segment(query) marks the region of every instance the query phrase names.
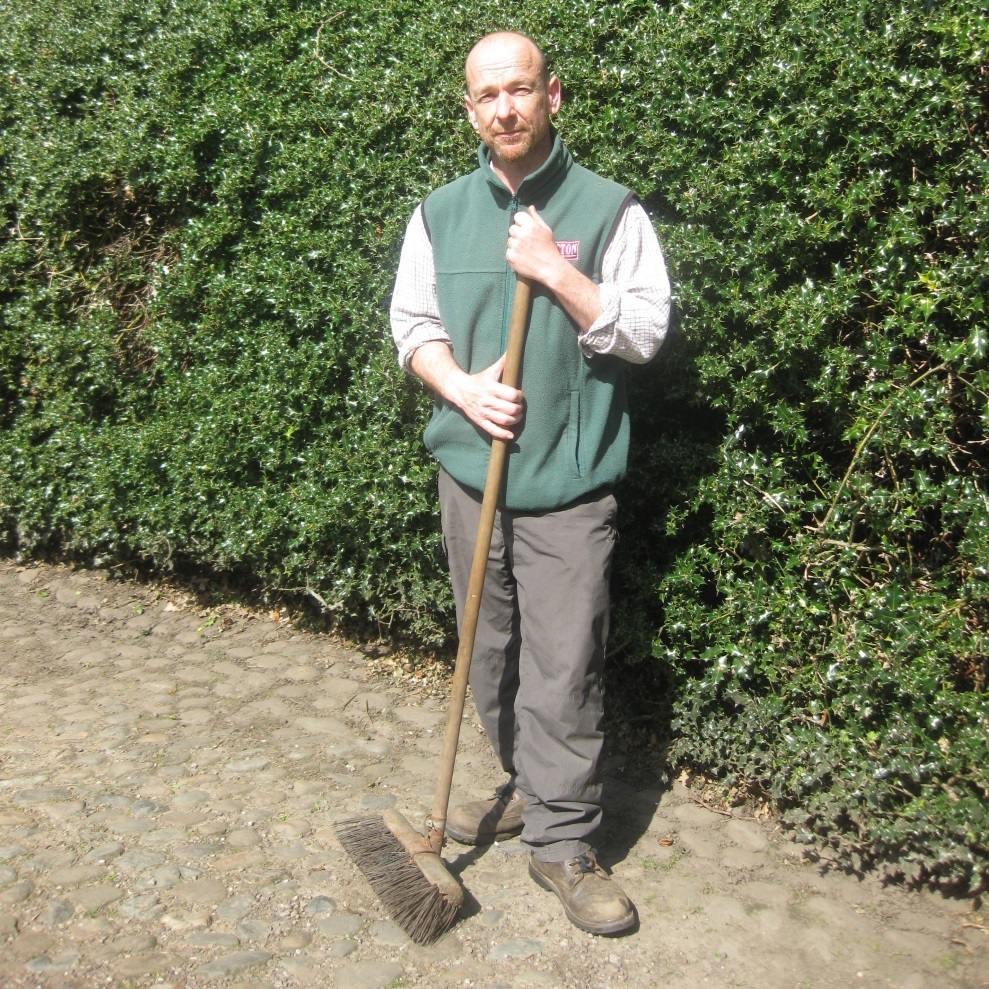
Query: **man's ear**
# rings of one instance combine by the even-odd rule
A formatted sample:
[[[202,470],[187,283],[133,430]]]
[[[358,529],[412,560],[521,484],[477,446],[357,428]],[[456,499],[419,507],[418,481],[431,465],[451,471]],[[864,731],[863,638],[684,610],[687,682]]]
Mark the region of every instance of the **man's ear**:
[[[551,115],[557,114],[560,108],[562,99],[562,87],[560,81],[556,75],[552,75],[547,84],[547,92],[549,107],[549,111]]]
[[[478,125],[472,102],[469,95],[465,94],[464,99],[464,105],[471,125],[475,132],[478,131]]]

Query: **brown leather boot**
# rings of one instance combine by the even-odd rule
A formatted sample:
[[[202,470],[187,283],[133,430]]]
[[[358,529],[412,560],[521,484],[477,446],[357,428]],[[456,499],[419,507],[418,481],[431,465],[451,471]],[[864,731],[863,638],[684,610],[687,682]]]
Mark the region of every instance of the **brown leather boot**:
[[[633,927],[636,921],[635,907],[621,888],[597,862],[593,851],[568,860],[548,863],[540,862],[530,855],[528,872],[540,886],[555,893],[562,902],[568,919],[580,929],[595,934],[616,934]]]
[[[499,839],[514,836],[522,831],[522,809],[526,802],[525,797],[512,786],[507,785],[499,788],[492,797],[456,806],[449,811],[445,833],[461,844],[474,845],[490,844]]]

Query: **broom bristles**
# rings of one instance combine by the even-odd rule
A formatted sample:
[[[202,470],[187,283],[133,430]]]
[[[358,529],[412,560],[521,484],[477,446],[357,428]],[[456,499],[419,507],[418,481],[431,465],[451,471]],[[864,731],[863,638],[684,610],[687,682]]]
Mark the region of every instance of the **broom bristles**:
[[[391,918],[418,944],[431,944],[451,928],[459,908],[459,902],[453,902],[424,875],[415,860],[380,817],[366,819],[350,819],[335,823],[334,830],[343,848],[365,877]]]

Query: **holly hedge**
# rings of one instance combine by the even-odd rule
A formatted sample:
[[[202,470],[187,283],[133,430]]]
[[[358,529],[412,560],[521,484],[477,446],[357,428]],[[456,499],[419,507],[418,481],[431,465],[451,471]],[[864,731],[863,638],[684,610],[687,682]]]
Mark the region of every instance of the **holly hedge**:
[[[989,16],[976,0],[824,0],[571,4],[324,0],[21,0],[0,22],[0,543],[23,557],[57,551],[85,561],[135,559],[235,575],[313,602],[340,621],[363,621],[431,647],[451,639],[454,622],[438,534],[434,467],[420,443],[431,400],[396,367],[386,314],[405,222],[425,193],[473,167],[474,139],[462,112],[460,67],[472,43],[486,30],[509,26],[535,35],[565,86],[559,129],[578,161],[637,190],[654,219],[675,282],[678,321],[655,363],[632,370],[633,460],[624,486],[612,649],[637,708],[669,740],[671,765],[691,767],[729,788],[768,796],[799,835],[853,868],[878,867],[913,881],[975,894],[989,883],[989,368],[986,364],[989,194]]]

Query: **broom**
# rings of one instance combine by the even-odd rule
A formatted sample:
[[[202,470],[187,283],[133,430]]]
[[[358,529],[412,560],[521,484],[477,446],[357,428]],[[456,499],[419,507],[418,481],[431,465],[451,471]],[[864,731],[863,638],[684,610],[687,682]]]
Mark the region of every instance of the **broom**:
[[[366,878],[391,918],[418,944],[430,944],[450,929],[463,902],[463,889],[446,868],[440,856],[444,838],[454,768],[488,554],[509,443],[493,438],[466,598],[432,812],[427,824],[428,836],[420,835],[397,811],[387,810],[375,818],[342,820],[333,826],[341,845]],[[531,287],[529,280],[519,276],[514,299],[502,382],[516,388],[518,382],[527,324]]]

